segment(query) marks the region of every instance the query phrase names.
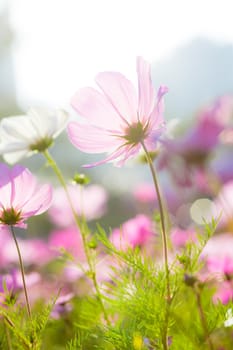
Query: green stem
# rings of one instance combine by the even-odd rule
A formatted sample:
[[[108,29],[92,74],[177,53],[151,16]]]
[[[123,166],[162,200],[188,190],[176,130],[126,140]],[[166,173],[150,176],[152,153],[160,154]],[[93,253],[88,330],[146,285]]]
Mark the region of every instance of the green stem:
[[[171,302],[170,279],[170,274],[168,260],[168,247],[166,231],[165,219],[165,215],[161,196],[158,182],[155,169],[153,163],[152,159],[143,141],[141,144],[145,153],[147,160],[152,176],[157,196],[158,203],[161,223],[161,232],[163,247],[163,254],[165,271],[166,281],[166,293],[167,291],[166,300],[166,305],[165,323],[165,327],[163,337],[163,344],[164,350],[168,350],[167,337],[168,322],[169,314],[169,310]]]
[[[196,296],[198,310],[202,326],[204,333],[205,338],[207,343],[210,350],[214,350],[214,348],[213,344],[209,335],[206,319],[204,311],[202,305],[201,298],[201,294],[199,290],[196,290],[198,289],[194,287],[195,296]]]
[[[27,309],[28,315],[31,319],[31,309],[30,307],[28,295],[26,285],[25,279],[25,275],[23,263],[21,254],[20,250],[15,233],[14,234],[14,229],[12,225],[11,226],[11,231],[16,247],[18,255],[20,266],[21,274],[23,283],[23,287],[25,296]]]
[[[5,320],[5,317],[4,319],[4,325],[5,331],[7,344],[8,350],[13,350],[11,342],[11,339],[8,327],[6,323],[8,322]]]
[[[80,229],[81,223],[77,214],[74,208],[66,183],[64,179],[61,171],[57,165],[55,161],[47,150],[46,149],[43,153],[49,165],[53,170],[62,186],[65,192],[74,217],[77,224]]]
[[[92,279],[94,287],[96,291],[97,298],[99,302],[101,308],[106,322],[110,326],[110,322],[102,300],[102,296],[100,290],[96,277],[96,275],[94,267],[92,263],[92,259],[88,245],[87,238],[85,231],[87,231],[87,226],[83,216],[81,221],[75,209],[71,198],[65,181],[63,177],[62,173],[57,164],[48,151],[49,150],[45,150],[43,153],[49,165],[53,170],[61,184],[65,192],[76,224],[81,234],[85,254],[89,268],[90,272],[89,274],[86,274]]]
[[[142,142],[142,146],[146,155],[147,160],[150,168],[154,184],[157,196],[161,221],[161,229],[163,246],[163,250],[164,264],[166,273],[167,287],[167,297],[170,302],[171,297],[170,288],[170,280],[169,275],[170,275],[169,271],[168,256],[168,247],[166,231],[165,220],[165,216],[159,186],[155,170],[152,159],[151,159],[150,155],[145,146]]]

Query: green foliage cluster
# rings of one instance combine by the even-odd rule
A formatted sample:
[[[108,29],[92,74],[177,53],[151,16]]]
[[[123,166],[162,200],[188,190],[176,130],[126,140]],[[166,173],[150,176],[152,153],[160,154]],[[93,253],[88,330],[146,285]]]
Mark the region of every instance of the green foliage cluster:
[[[141,253],[140,248],[124,250],[118,250],[112,245],[103,229],[98,227],[95,237],[97,244],[117,261],[117,265],[112,266],[112,275],[101,287],[101,295],[104,306],[109,318],[109,323],[104,319],[98,298],[94,292],[74,297],[71,301],[72,307],[69,311],[63,313],[60,318],[55,319],[51,317],[51,312],[57,300],[47,303],[43,300],[39,301],[34,305],[32,319],[28,317],[25,307],[17,303],[10,293],[0,311],[1,316],[0,325],[0,348],[5,350],[89,350],[93,349],[106,350],[147,350],[157,349],[186,350],[232,350],[233,338],[232,326],[226,327],[226,320],[231,314],[232,304],[213,303],[212,299],[214,291],[209,284],[199,280],[198,273],[202,267],[199,258],[202,249],[215,228],[215,221],[210,225],[206,225],[205,238],[200,240],[199,245],[190,245],[179,255],[175,256],[170,265],[170,278],[171,300],[167,301],[166,278],[165,273],[159,261],[160,257],[156,259]],[[167,339],[165,346],[164,335]]]

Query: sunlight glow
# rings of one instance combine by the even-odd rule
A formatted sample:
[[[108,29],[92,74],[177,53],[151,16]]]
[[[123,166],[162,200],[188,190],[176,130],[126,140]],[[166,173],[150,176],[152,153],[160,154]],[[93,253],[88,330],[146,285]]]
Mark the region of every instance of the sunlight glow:
[[[219,4],[209,0],[205,2],[201,1],[189,2],[182,0],[176,2],[149,0],[140,1],[78,0],[39,0],[11,0],[10,5],[10,13],[12,26],[16,36],[14,61],[17,84],[17,93],[20,104],[25,107],[33,103],[59,104],[59,106],[69,103],[70,98],[79,87],[91,83],[96,73],[103,70],[116,70],[124,72],[130,79],[135,79],[135,57],[140,54],[146,59],[153,61],[159,60],[180,44],[196,36],[202,35],[220,40],[233,41],[233,33],[231,25],[231,1],[221,1],[221,8],[224,12],[224,16],[220,16]]]

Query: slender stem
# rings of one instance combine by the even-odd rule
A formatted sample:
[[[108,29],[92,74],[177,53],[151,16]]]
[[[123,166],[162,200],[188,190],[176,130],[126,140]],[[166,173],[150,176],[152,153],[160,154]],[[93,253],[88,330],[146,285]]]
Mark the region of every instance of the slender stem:
[[[51,167],[56,175],[62,186],[65,192],[76,224],[81,234],[85,254],[89,268],[90,272],[88,276],[92,279],[94,287],[96,291],[97,298],[101,307],[105,320],[106,321],[108,325],[110,325],[110,321],[109,321],[107,313],[102,300],[102,296],[100,290],[96,277],[96,275],[94,267],[92,261],[92,259],[88,245],[87,238],[87,236],[85,232],[87,228],[87,227],[86,223],[84,219],[84,215],[82,215],[81,220],[79,217],[75,209],[71,198],[65,181],[63,177],[62,173],[57,164],[48,151],[49,150],[45,150],[43,153],[48,163]]]
[[[170,275],[169,271],[168,256],[168,248],[166,231],[165,220],[165,216],[159,186],[154,166],[151,158],[149,153],[146,148],[143,142],[142,141],[142,146],[146,155],[147,160],[150,168],[154,184],[157,196],[161,221],[161,229],[163,246],[163,250],[164,264],[166,273],[167,287],[167,297],[170,302],[171,297],[170,288],[170,280],[169,275]]]
[[[9,330],[7,324],[6,324],[7,322],[4,317],[4,325],[6,337],[7,345],[8,346],[8,350],[13,350],[12,346],[11,341]]]
[[[31,319],[31,310],[28,296],[25,279],[25,275],[23,263],[21,254],[20,250],[15,233],[14,234],[14,229],[12,225],[11,226],[11,231],[16,247],[18,255],[20,266],[21,274],[23,283],[23,287],[25,296],[27,309],[28,315]]]
[[[168,339],[167,335],[168,323],[169,313],[169,309],[171,302],[170,279],[170,274],[168,260],[168,248],[166,230],[165,219],[165,215],[161,196],[158,182],[155,169],[150,155],[143,141],[142,140],[141,144],[145,153],[147,160],[152,176],[157,196],[158,203],[161,222],[161,232],[163,247],[163,254],[165,271],[166,281],[166,293],[167,291],[166,300],[165,326],[163,336],[163,344],[164,350],[168,350],[168,345],[167,343]]]
[[[198,310],[200,317],[200,318],[202,325],[205,337],[208,344],[208,346],[210,350],[214,350],[214,348],[213,344],[209,335],[206,319],[202,305],[201,300],[201,295],[200,291],[195,288],[194,287],[194,291],[196,296]]]
[[[46,149],[43,153],[49,165],[53,170],[61,184],[65,192],[74,217],[79,229],[81,224],[78,216],[74,208],[66,183],[64,179],[61,171],[57,165],[55,161],[47,150]]]

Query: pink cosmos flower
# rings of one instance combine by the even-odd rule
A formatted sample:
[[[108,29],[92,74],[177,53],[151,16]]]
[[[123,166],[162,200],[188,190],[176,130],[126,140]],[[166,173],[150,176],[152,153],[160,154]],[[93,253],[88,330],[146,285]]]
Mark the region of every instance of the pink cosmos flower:
[[[37,239],[32,239],[28,240],[18,239],[18,244],[19,242],[21,252],[24,259],[24,263],[26,266],[36,264],[37,266],[45,264],[53,258],[52,253],[48,246],[47,242],[45,240]],[[6,264],[16,264],[18,261],[18,254],[14,242],[9,235],[9,239],[7,238],[2,246],[0,257],[0,261],[2,261]]]
[[[221,189],[216,199],[215,198],[215,203],[216,209],[218,214],[220,214],[220,222],[219,224],[223,226],[227,226],[230,230],[233,230],[233,180],[225,184]]]
[[[125,250],[130,247],[134,248],[139,245],[142,245],[148,242],[153,235],[153,229],[151,220],[147,216],[140,214],[124,223],[121,228],[117,228],[113,230],[109,240],[115,245],[117,249]]]
[[[233,162],[229,161],[229,160],[231,156],[231,152],[229,149],[229,152],[221,153],[221,156],[217,158],[214,159],[211,163],[211,167],[210,171],[215,175],[222,185],[233,180]]]
[[[25,220],[32,216],[41,214],[47,210],[50,205],[52,198],[52,189],[50,185],[39,185],[36,179],[27,168],[16,164],[13,168],[9,168],[6,164],[0,162],[0,226],[6,226],[4,225],[26,227]]]
[[[218,287],[216,292],[213,297],[213,301],[216,303],[220,302],[225,305],[229,303],[229,302],[233,300],[233,292],[232,283],[229,281],[223,281]]]
[[[138,97],[131,82],[124,76],[117,72],[103,72],[98,74],[96,78],[96,82],[102,93],[90,87],[84,88],[79,90],[72,99],[71,103],[75,110],[85,119],[85,123],[77,122],[70,122],[68,126],[68,135],[71,142],[79,149],[84,152],[91,153],[109,153],[108,157],[105,159],[87,166],[94,166],[112,161],[116,161],[118,166],[122,166],[126,160],[138,153],[143,143],[148,150],[155,149],[155,143],[161,135],[164,129],[163,108],[162,97],[169,90],[165,87],[160,87],[157,94],[157,98],[151,81],[150,66],[143,58],[137,57],[137,64],[138,86]]]
[[[184,247],[189,243],[195,243],[197,240],[197,236],[195,230],[191,229],[183,230],[179,228],[175,228],[173,229],[172,229],[170,238],[173,245],[173,246],[177,248]]]
[[[16,293],[17,291],[22,290],[23,286],[21,275],[20,271],[16,270],[14,270],[10,273],[12,274],[0,275],[0,293],[4,293],[5,292],[3,287],[5,283],[6,284],[7,290],[12,293]],[[31,286],[37,283],[41,280],[40,274],[36,272],[31,272],[25,276],[25,280],[26,280],[28,286]]]
[[[58,297],[51,312],[51,316],[55,319],[57,319],[61,318],[64,314],[69,313],[72,309],[73,308],[71,302],[74,296],[74,293],[69,293],[65,295],[63,295]]]
[[[49,246],[50,246],[52,250],[58,251],[63,248],[69,252],[75,257],[78,257],[79,259],[84,260],[85,256],[82,239],[81,235],[79,231],[77,231],[77,228],[67,228],[69,229],[58,230],[52,231],[49,237]]]
[[[226,233],[222,234],[219,234],[214,236],[210,238],[202,251],[201,256],[202,258],[206,259],[210,257],[215,257],[221,260],[227,256],[232,258],[233,260],[233,248],[232,250],[233,244],[233,235],[230,233]]]
[[[197,186],[201,191],[210,192],[206,170],[210,157],[215,149],[220,143],[220,135],[226,127],[226,122],[228,121],[231,110],[227,99],[223,97],[216,100],[211,106],[204,109],[201,112],[198,116],[197,121],[192,127],[179,137],[174,139],[164,139],[163,143],[165,147],[165,151],[159,159],[159,169],[168,168],[171,175],[176,184],[189,187],[193,185]]]
[[[104,188],[98,185],[93,184],[83,188],[77,185],[69,185],[68,188],[69,194],[73,204],[75,210],[78,215],[84,215],[87,220],[92,220],[101,217],[104,213],[106,209],[107,194]],[[71,209],[67,199],[66,193],[62,187],[59,187],[54,190],[52,204],[49,210],[49,214],[52,221],[59,226],[66,227],[70,226],[74,224],[74,217]]]
[[[133,192],[133,194],[136,200],[142,203],[148,203],[155,202],[157,199],[157,197],[154,186],[152,184],[146,183],[142,183],[138,185]]]
[[[218,274],[218,273],[226,276],[230,276],[233,275],[233,257],[226,254],[227,255],[213,256],[207,257],[207,267],[209,271],[209,272]]]

